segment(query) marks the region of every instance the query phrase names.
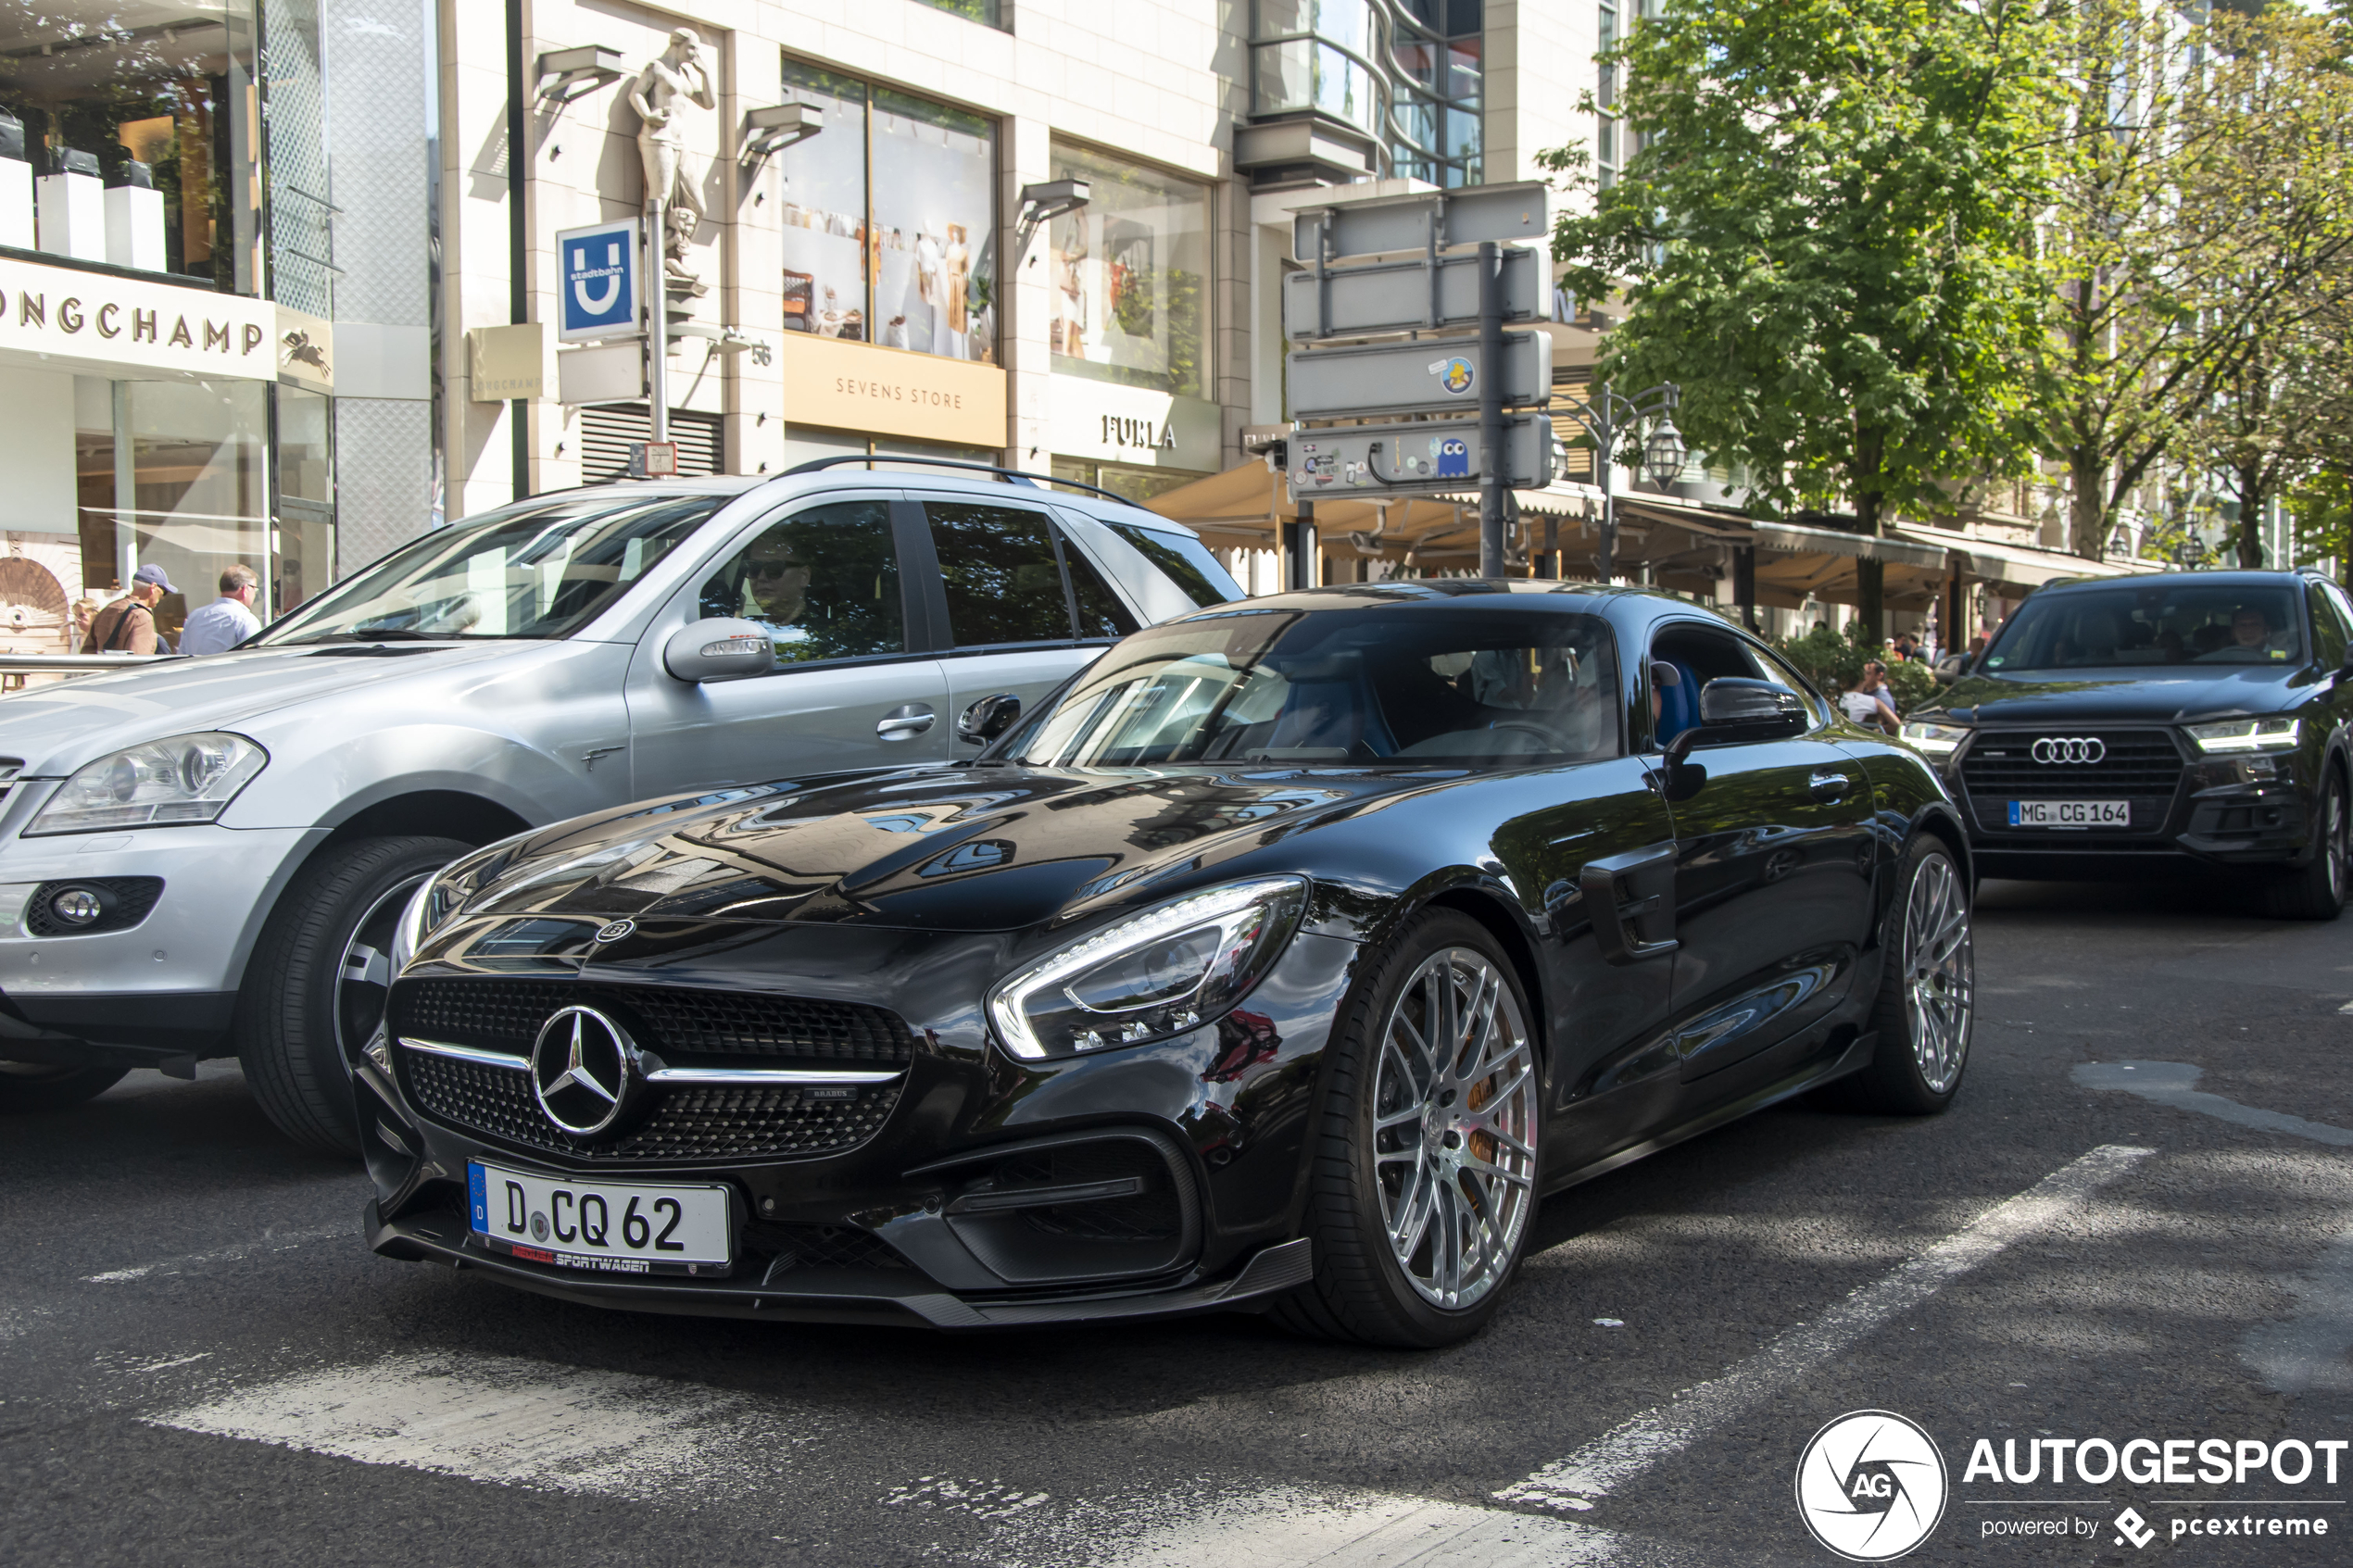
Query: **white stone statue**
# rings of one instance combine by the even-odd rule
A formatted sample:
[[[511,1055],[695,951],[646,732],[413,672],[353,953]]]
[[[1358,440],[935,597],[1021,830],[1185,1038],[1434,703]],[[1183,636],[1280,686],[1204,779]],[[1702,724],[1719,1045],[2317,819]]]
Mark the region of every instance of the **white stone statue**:
[[[673,30],[666,52],[645,64],[629,89],[628,101],[642,121],[638,136],[647,200],[664,204],[664,277],[685,292],[704,293],[700,279],[686,264],[686,246],[704,211],[695,179],[688,173],[678,117],[682,99],[704,109],[715,109],[716,96],[698,34],[689,27]]]

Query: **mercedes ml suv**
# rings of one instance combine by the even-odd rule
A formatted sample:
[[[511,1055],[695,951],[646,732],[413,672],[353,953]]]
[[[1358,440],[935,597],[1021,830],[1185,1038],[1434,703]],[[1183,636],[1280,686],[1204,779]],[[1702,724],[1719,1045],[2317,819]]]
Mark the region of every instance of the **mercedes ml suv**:
[[[2353,714],[2353,602],[2337,583],[2311,571],[2227,571],[2053,583],[2028,597],[1973,665],[1904,725],[1904,737],[1940,765],[1964,808],[1982,875],[2093,879],[2138,867],[2222,868],[2261,878],[2269,911],[2285,918],[2334,920],[2346,903],[2348,847],[2348,722]]]

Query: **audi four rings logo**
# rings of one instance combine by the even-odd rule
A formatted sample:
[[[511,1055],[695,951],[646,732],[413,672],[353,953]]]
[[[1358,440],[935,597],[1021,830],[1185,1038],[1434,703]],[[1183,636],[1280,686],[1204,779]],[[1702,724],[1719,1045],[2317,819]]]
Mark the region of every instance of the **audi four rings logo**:
[[[593,1136],[614,1125],[630,1098],[636,1076],[635,1043],[622,1026],[594,1008],[573,1005],[556,1011],[542,1027],[533,1047],[531,1069],[536,1099],[549,1121],[561,1130],[582,1137]]]
[[[2045,764],[2091,764],[2100,762],[2105,755],[2105,743],[2097,737],[2045,737],[2033,741],[2032,754],[2034,762]]]

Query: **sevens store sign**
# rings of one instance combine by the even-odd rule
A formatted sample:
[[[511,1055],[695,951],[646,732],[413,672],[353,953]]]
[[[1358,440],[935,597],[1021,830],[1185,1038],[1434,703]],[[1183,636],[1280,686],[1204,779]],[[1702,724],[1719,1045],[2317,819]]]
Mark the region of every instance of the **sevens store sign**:
[[[559,340],[572,342],[623,337],[639,330],[640,220],[630,220],[558,232],[560,306]]]

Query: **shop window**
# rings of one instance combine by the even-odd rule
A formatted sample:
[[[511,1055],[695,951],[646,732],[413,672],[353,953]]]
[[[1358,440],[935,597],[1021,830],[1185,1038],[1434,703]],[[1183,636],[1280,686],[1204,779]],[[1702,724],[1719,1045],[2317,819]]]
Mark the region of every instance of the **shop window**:
[[[804,510],[768,529],[705,582],[699,596],[702,616],[752,620],[770,631],[779,665],[905,652],[900,584],[887,502],[871,500],[837,503]]]
[[[1049,330],[1054,370],[1195,397],[1206,395],[1209,190],[1201,183],[1087,150],[1056,145],[1052,160],[1055,177],[1086,180],[1092,189],[1088,206],[1051,221],[1050,240],[1054,285]]]
[[[55,203],[42,225],[24,213],[19,233],[38,232],[37,247],[55,254],[175,273],[225,292],[257,294],[258,214],[236,197],[257,182],[258,107],[254,70],[254,0],[147,0],[131,14],[116,0],[47,0],[42,6],[12,6],[0,19],[0,54],[9,68],[0,82],[0,109],[18,122],[35,173],[86,179],[138,194],[120,200],[120,214],[85,236],[67,220],[81,204]],[[0,180],[0,203],[29,204],[32,191]]]
[[[786,59],[782,69],[785,97],[821,109],[825,129],[779,155],[787,194],[781,211],[785,329],[982,363],[998,364],[995,260],[996,154],[994,123],[976,115]]]
[[[1000,0],[919,0],[922,4],[999,30],[1011,31],[1011,28],[1003,19],[1003,7]]]
[[[332,402],[327,396],[297,388],[275,387],[277,499],[271,569],[265,576],[264,603],[256,608],[265,615],[298,605],[326,589],[336,576]]]

